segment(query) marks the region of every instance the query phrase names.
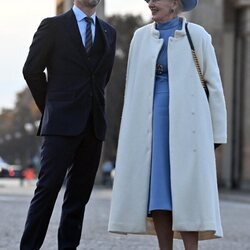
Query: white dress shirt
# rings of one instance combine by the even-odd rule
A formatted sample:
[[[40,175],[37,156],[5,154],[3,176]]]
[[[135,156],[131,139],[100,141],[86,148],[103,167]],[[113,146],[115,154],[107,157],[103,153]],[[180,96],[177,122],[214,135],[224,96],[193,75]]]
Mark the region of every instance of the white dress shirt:
[[[85,46],[86,32],[86,28],[87,24],[84,18],[88,16],[81,10],[76,6],[74,5],[72,9],[75,15],[77,22],[80,34],[81,34],[82,41],[84,46]],[[91,23],[92,39],[92,43],[94,43],[95,34],[96,24],[96,13],[94,13],[91,17],[93,21]]]

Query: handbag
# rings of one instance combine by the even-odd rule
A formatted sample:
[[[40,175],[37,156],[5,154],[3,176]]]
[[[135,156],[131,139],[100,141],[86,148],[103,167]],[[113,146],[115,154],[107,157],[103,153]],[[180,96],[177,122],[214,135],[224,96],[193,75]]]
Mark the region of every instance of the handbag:
[[[207,97],[208,100],[209,97],[209,93],[207,85],[207,83],[204,78],[201,70],[197,55],[196,54],[195,50],[191,37],[190,33],[188,29],[188,23],[186,23],[185,26],[185,28],[187,36],[190,46],[192,53],[192,54],[196,68],[198,72],[202,86],[204,89],[205,93]]]

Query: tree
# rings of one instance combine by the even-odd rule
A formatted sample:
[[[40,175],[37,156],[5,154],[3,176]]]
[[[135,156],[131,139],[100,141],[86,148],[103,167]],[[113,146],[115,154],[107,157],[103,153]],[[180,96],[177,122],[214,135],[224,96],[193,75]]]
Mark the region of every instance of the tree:
[[[8,162],[12,164],[20,164],[24,167],[28,165],[33,157],[36,155],[39,149],[40,141],[38,137],[34,136],[36,132],[37,126],[37,122],[40,118],[40,113],[37,109],[29,90],[26,87],[24,90],[18,93],[16,99],[16,103],[14,109],[3,109],[0,118],[0,155]]]
[[[131,39],[135,30],[143,25],[143,21],[141,16],[135,16],[129,15],[121,16],[115,15],[107,19],[109,23],[114,26],[117,31],[117,43],[115,61],[111,77],[110,82],[106,90],[106,104],[107,120],[108,126],[106,140],[104,146],[103,152],[102,161],[106,161],[108,160],[113,162],[115,161],[120,124],[121,117],[123,104],[125,83],[128,54]]]

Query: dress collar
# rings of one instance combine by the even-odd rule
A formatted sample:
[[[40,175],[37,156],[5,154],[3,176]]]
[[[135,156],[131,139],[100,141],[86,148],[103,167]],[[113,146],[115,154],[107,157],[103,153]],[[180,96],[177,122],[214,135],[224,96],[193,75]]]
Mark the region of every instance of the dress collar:
[[[156,23],[156,29],[161,30],[168,30],[173,28],[179,25],[180,19],[179,17],[176,17],[163,23]]]
[[[185,17],[180,17],[178,18],[182,20],[182,28],[180,30],[176,30],[174,35],[174,39],[175,38],[181,37],[186,35],[185,26],[185,25],[187,22],[187,21]],[[151,23],[151,32],[154,38],[158,39],[160,38],[160,34],[159,30],[156,29],[156,23],[155,22]]]

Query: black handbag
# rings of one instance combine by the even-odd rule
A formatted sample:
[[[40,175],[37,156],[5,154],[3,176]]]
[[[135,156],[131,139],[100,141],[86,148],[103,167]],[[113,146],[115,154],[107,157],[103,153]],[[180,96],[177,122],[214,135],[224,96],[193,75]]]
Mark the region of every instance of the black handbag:
[[[200,78],[201,83],[205,91],[207,98],[208,100],[209,96],[209,92],[208,89],[207,84],[203,76],[200,66],[197,55],[196,54],[195,50],[191,37],[190,33],[188,29],[188,23],[186,23],[185,26],[185,28],[188,40],[191,48],[192,54],[194,61],[196,67]]]

